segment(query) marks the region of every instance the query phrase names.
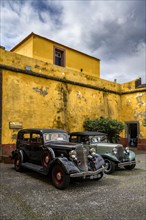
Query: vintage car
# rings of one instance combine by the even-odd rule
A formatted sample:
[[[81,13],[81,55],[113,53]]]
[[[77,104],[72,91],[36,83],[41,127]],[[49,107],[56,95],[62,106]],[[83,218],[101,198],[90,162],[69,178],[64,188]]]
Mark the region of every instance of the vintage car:
[[[102,157],[90,149],[89,150],[84,147],[82,143],[70,143],[68,134],[65,130],[51,129],[23,129],[18,132],[16,146],[16,150],[12,152],[11,158],[14,160],[15,171],[20,171],[24,168],[27,168],[45,175],[50,175],[51,179],[54,186],[59,189],[64,189],[68,187],[71,178],[79,177],[84,178],[96,179],[98,180],[102,178],[104,171],[104,161]]]
[[[85,147],[93,150],[94,148],[96,153],[101,155],[103,158],[105,162],[105,171],[103,171],[107,174],[113,173],[114,172],[116,168],[124,168],[128,170],[132,170],[135,166],[136,165],[135,154],[133,151],[129,150],[129,148],[128,147],[124,148],[121,144],[112,143],[108,143],[107,140],[107,135],[103,133],[97,132],[87,131],[83,131],[85,132],[73,132],[69,133],[70,137],[70,142],[83,143]]]

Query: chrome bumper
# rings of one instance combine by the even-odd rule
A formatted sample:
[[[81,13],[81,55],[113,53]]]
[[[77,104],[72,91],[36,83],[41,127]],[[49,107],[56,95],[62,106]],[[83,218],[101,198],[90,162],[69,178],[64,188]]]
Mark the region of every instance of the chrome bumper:
[[[118,163],[118,167],[121,168],[128,165],[135,165],[136,163],[136,161],[126,161],[128,162],[124,162]]]
[[[98,174],[102,172],[103,174],[105,169],[104,167],[101,168],[95,171],[87,171],[76,173],[70,174],[70,177],[83,177],[84,178],[92,176],[94,179],[94,175],[96,177],[98,177]]]

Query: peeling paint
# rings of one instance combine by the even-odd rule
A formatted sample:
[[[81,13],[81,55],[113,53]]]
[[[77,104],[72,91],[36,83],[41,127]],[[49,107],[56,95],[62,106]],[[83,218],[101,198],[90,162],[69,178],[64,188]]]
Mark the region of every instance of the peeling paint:
[[[77,97],[80,99],[82,99],[83,96],[81,92],[79,90],[77,93]]]
[[[131,86],[129,84],[128,87],[129,91],[131,88]]]
[[[33,66],[36,68],[37,68],[41,67],[38,65]]]
[[[11,135],[13,136],[12,137],[11,136],[12,140],[16,140],[17,138],[17,134],[16,133]]]
[[[86,102],[87,101],[85,97],[84,97],[80,91],[79,90],[76,94],[79,99]]]
[[[146,104],[146,102],[143,101],[143,99],[144,95],[142,94],[138,94],[136,97],[137,102],[139,106],[144,105]]]
[[[41,88],[36,87],[34,88],[33,89],[33,90],[39,93],[41,94],[39,95],[46,96],[48,93],[48,89],[50,88],[46,87],[44,90],[42,86]]]
[[[146,111],[140,112],[136,112],[136,109],[134,112],[134,118],[137,119],[141,117],[146,118]]]
[[[137,117],[141,117],[139,116],[143,117],[146,117],[146,111],[138,113],[137,112]]]

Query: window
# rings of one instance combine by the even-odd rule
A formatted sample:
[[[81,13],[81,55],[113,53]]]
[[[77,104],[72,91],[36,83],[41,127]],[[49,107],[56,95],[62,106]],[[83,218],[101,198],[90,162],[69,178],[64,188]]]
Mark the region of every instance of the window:
[[[54,48],[54,64],[59,66],[63,66],[64,68],[65,64],[65,50],[57,47],[55,45]]]
[[[34,143],[42,143],[42,139],[41,135],[37,133],[33,133],[32,136],[31,142]]]
[[[25,133],[21,134],[24,136],[22,138],[24,142],[29,142],[30,140],[30,133]]]
[[[71,137],[70,141],[73,142],[78,142],[78,137],[76,136],[71,136]]]

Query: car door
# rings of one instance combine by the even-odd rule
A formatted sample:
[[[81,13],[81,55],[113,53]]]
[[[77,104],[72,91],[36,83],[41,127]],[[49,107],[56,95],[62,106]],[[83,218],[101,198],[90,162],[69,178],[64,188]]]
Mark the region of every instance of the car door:
[[[42,134],[41,134],[38,132],[33,132],[31,135],[31,156],[32,160],[36,163],[41,163],[41,161],[43,150],[43,141]]]
[[[22,149],[27,159],[30,160],[31,158],[30,159],[31,155],[31,151],[30,138],[30,133],[28,132],[24,132],[26,133],[20,133],[19,137],[20,136],[19,138],[18,136],[18,141],[19,143],[18,144],[20,149]]]

